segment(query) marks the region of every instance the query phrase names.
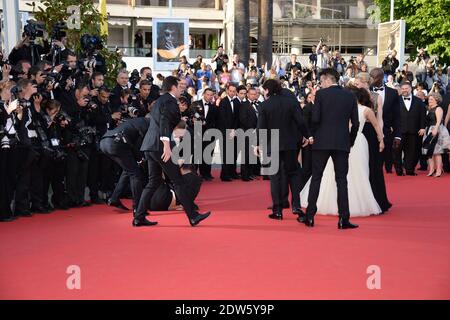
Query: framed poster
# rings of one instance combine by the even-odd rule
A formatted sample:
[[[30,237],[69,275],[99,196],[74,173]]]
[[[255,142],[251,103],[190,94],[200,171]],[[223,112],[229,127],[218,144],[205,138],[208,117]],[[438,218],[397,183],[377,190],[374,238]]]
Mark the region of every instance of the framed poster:
[[[152,29],[154,30],[153,43],[153,51],[154,69],[160,71],[170,71],[178,68],[180,57],[184,55],[189,58],[189,19],[165,18],[154,18],[152,21]]]
[[[380,66],[385,58],[394,50],[397,52],[397,58],[399,61],[399,66],[402,67],[404,61],[405,43],[405,37],[406,25],[404,20],[397,20],[392,22],[380,23],[378,26],[378,44],[377,61],[377,65]]]

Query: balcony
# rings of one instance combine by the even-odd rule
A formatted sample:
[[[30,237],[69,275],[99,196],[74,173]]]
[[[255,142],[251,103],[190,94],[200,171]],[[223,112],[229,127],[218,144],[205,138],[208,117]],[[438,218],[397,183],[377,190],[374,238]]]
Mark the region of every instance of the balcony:
[[[200,8],[221,9],[222,1],[212,0],[173,0],[172,3],[174,8]],[[166,7],[170,4],[168,0],[107,0],[107,4],[113,4],[134,6],[139,7],[143,6],[143,7],[147,6],[160,7]],[[98,3],[100,0],[94,0],[94,3]]]

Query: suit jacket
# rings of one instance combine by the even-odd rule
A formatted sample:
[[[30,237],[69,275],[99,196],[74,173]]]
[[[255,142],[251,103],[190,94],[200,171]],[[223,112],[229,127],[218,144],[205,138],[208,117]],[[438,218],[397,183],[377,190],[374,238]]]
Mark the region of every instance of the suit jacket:
[[[303,136],[309,137],[309,132],[302,117],[297,103],[288,97],[281,95],[275,95],[261,103],[258,121],[258,130],[265,129],[279,129],[279,151],[293,150],[297,150],[299,144],[303,140]],[[269,131],[268,134],[268,142],[270,148],[271,140],[270,142],[271,136]]]
[[[359,125],[358,109],[356,97],[350,92],[336,85],[328,88],[319,90],[316,94],[314,107],[312,110],[312,127],[314,139],[313,150],[336,150],[350,152],[350,148],[354,143],[358,131]],[[349,121],[351,121],[351,128],[349,131]]]
[[[203,126],[203,130],[206,130],[212,128],[217,128],[217,124],[219,115],[219,111],[217,107],[213,104],[211,103],[209,107],[207,116],[205,117],[205,107],[203,101],[204,100],[198,100],[193,103],[191,107],[192,108],[194,113],[198,113],[204,119],[205,119],[205,123]]]
[[[171,139],[173,130],[177,126],[181,119],[181,113],[178,104],[177,99],[167,92],[158,99],[151,112],[150,124],[140,150],[144,152],[151,151],[155,152],[162,151],[161,137]]]
[[[400,103],[400,99],[397,90],[393,89],[389,87],[385,86],[385,97],[383,105],[383,127],[384,135],[392,134],[395,137],[401,138],[401,126]]]
[[[240,126],[243,130],[254,129],[257,127],[258,117],[254,108],[248,100],[242,103],[240,108],[239,113]],[[259,109],[259,105],[258,104],[257,109]]]
[[[426,116],[426,108],[422,101],[418,98],[414,96],[411,96],[412,100],[411,101],[411,106],[408,112],[402,97],[400,97],[401,121],[401,134],[417,134],[419,130],[425,128]]]
[[[239,129],[239,115],[240,101],[235,98],[233,103],[234,107],[234,110],[232,110],[230,101],[229,101],[228,97],[224,97],[226,98],[222,99],[219,105],[218,128],[223,131],[227,129]]]
[[[129,119],[121,124],[115,128],[106,132],[102,138],[113,137],[120,133],[126,138],[127,144],[131,148],[136,159],[142,158],[140,151],[139,151],[145,135],[146,135],[150,122],[149,118],[140,117],[138,118],[133,118]]]

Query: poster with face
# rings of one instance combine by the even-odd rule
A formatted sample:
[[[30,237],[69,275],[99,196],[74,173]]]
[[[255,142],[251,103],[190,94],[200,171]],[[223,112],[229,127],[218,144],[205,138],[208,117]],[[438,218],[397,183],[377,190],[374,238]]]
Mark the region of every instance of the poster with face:
[[[153,38],[153,52],[154,66],[155,70],[168,71],[178,68],[179,63],[179,58],[184,55],[189,58],[189,41],[188,37],[189,33],[189,23],[188,19],[157,18],[158,19],[153,19],[153,29],[156,34]]]
[[[377,65],[380,66],[385,58],[390,55],[397,53],[396,57],[399,61],[401,67],[404,59],[405,41],[405,29],[406,25],[404,20],[397,20],[392,22],[380,23],[378,26],[378,46]]]

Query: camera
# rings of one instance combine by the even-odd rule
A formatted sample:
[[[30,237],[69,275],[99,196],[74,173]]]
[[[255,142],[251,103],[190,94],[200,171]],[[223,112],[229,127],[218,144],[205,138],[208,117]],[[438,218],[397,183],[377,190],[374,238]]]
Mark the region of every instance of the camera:
[[[24,34],[29,37],[30,40],[34,40],[38,37],[43,37],[45,28],[44,24],[42,22],[38,22],[33,20],[27,20],[27,23],[24,28]]]
[[[63,78],[62,74],[58,73],[51,72],[46,74],[46,77],[43,85],[45,89],[49,84],[53,83],[53,89],[56,89],[59,85]]]
[[[140,80],[140,75],[138,70],[136,69],[134,69],[131,73],[129,79],[129,81],[134,88]]]
[[[55,40],[61,41],[62,39],[63,38],[67,36],[67,26],[65,22],[57,22],[53,27],[52,31],[51,38]]]
[[[86,52],[88,56],[92,56],[96,49],[97,50],[101,50],[103,47],[101,38],[99,36],[95,35],[84,34],[80,39],[80,43],[82,50]]]

